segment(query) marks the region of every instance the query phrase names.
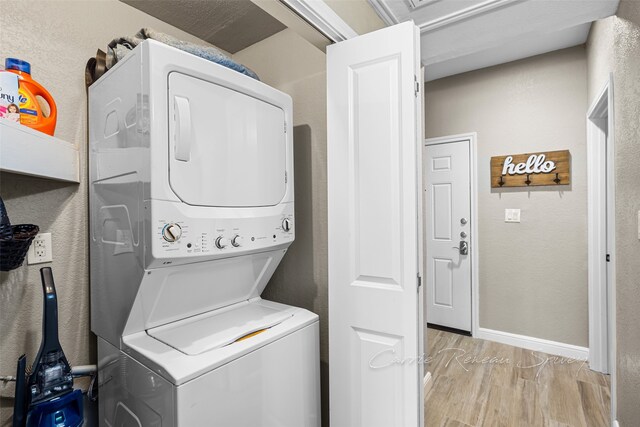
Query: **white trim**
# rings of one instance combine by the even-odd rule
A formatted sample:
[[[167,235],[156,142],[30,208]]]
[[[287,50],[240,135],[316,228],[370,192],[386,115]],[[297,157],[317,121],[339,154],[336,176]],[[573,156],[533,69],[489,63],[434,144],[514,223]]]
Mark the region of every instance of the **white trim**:
[[[604,373],[608,373],[608,329],[607,264],[605,258],[608,251],[607,236],[610,230],[607,229],[607,167],[606,163],[607,153],[607,138],[609,131],[601,128],[609,124],[604,122],[608,117],[609,84],[607,82],[587,112],[587,166],[588,188],[588,288],[589,330],[590,366],[593,370]]]
[[[589,352],[588,348],[538,338],[499,331],[483,328],[479,328],[476,338],[487,340],[509,345],[543,353],[581,360],[587,360]]]
[[[422,34],[444,27],[449,26],[470,18],[483,15],[498,8],[520,2],[525,0],[488,0],[468,7],[420,24],[418,26]],[[368,0],[373,9],[377,12],[378,16],[388,25],[394,25],[401,21],[390,8],[387,4],[390,0]],[[408,15],[415,9],[427,6],[434,1],[419,5],[413,8],[409,7]]]
[[[472,318],[471,333],[475,338],[479,329],[479,250],[478,217],[478,184],[477,137],[477,132],[425,139],[425,146],[429,145],[465,141],[469,141],[470,151],[470,188],[471,216],[470,220],[471,234],[471,292]]]
[[[400,22],[399,20],[387,5],[385,0],[368,0],[369,3],[376,12],[381,19],[389,26],[397,24]]]
[[[425,399],[428,392],[431,388],[433,384],[431,372],[427,372],[424,377],[423,379],[423,383],[424,395]]]
[[[423,23],[418,25],[422,34],[444,27],[449,26],[464,20],[474,17],[483,15],[497,8],[523,1],[525,0],[488,0],[481,3],[462,9],[456,11],[452,13]]]
[[[280,1],[323,34],[329,39],[334,42],[339,42],[358,36],[357,32],[353,29],[323,1],[311,0],[280,0]]]
[[[608,211],[612,213],[608,218],[608,223],[607,227],[609,231],[608,238],[609,252],[611,256],[611,262],[609,263],[608,280],[608,319],[609,369],[611,377],[611,420],[617,424],[617,326],[616,277],[616,265],[617,261],[616,252],[616,220],[615,215],[616,211],[615,202],[616,198],[615,169],[615,125],[614,78],[613,73],[609,73],[609,87],[608,91],[609,115],[608,119],[609,135],[607,146],[608,169],[609,173],[608,178],[608,189],[609,199]]]
[[[408,2],[412,10],[415,10],[425,6],[431,5],[431,4],[439,2],[441,0],[408,0]]]
[[[620,425],[618,421],[616,420],[614,420],[612,426],[613,427],[620,427]]]
[[[589,195],[588,207],[589,255],[588,266],[589,276],[589,345],[593,356],[592,369],[609,373],[611,378],[611,414],[610,421],[613,426],[617,425],[617,399],[616,320],[616,270],[615,205],[615,130],[613,73],[610,73],[608,80],[593,102],[587,113],[587,140]],[[606,188],[602,180],[602,164],[595,155],[602,152],[602,143],[605,147],[607,160],[606,168]],[[598,128],[596,121],[607,116],[607,134]],[[612,261],[603,265],[602,256],[608,252]],[[606,202],[606,212],[602,214],[601,205]]]

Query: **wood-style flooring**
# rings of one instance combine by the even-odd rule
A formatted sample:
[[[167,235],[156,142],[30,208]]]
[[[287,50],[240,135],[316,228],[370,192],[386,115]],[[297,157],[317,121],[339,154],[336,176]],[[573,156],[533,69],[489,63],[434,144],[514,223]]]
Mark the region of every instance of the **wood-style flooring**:
[[[610,397],[609,376],[591,371],[586,363],[442,331],[429,329],[428,334],[429,351],[427,369],[432,375],[430,387],[425,397],[425,427],[431,427],[538,427],[609,427]]]

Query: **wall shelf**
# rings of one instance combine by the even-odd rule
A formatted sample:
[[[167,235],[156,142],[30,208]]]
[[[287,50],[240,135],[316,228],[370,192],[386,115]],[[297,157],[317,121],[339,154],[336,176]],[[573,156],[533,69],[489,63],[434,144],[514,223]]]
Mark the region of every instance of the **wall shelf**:
[[[27,175],[61,181],[79,183],[79,152],[77,147],[70,143],[34,130],[28,127],[5,120],[0,120],[0,170],[14,173]]]

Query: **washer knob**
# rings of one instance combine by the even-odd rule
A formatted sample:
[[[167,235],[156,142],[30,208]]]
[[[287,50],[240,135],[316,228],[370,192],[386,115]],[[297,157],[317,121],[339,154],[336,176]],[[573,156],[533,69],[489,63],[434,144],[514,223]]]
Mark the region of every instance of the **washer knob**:
[[[162,235],[164,239],[168,242],[174,242],[180,239],[182,232],[181,228],[178,224],[170,223],[165,225],[162,231]]]
[[[287,232],[289,232],[291,229],[291,220],[287,218],[285,218],[282,222],[282,229]]]
[[[240,247],[242,244],[244,240],[240,235],[236,235],[232,238],[231,243],[234,247]]]
[[[229,239],[226,238],[222,236],[220,236],[215,240],[215,244],[218,249],[222,249],[228,246],[229,244]]]

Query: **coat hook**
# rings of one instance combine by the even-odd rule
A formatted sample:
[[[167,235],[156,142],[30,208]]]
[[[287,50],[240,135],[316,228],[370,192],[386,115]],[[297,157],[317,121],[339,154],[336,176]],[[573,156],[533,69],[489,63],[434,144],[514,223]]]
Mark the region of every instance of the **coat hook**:
[[[555,179],[553,180],[556,184],[560,184],[561,180],[559,177],[559,173],[554,174],[556,175]]]
[[[498,183],[501,188],[505,183],[503,179],[503,174],[502,176],[501,174],[500,179]]]
[[[527,180],[526,178],[525,182],[527,185],[528,186],[533,182],[530,180],[530,176],[531,175],[527,174]]]

